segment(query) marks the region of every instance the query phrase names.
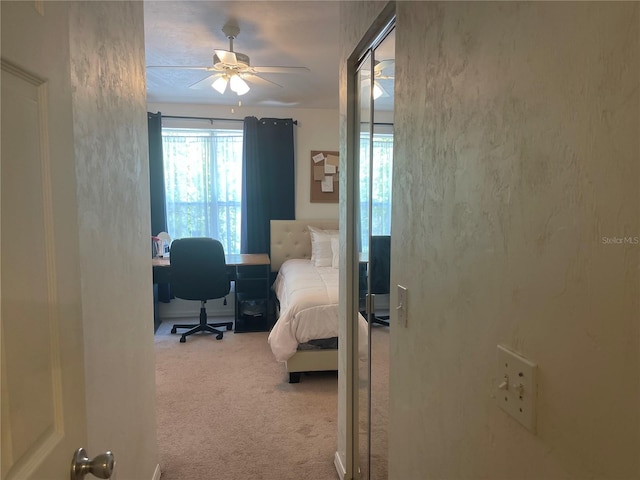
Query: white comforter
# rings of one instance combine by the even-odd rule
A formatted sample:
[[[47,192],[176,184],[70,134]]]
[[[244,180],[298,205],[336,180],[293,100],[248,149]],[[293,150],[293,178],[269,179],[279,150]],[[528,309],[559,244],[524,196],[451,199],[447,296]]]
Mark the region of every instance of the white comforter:
[[[269,334],[268,341],[277,360],[284,362],[294,355],[299,343],[305,343],[311,340],[338,337],[338,278],[339,270],[331,267],[315,267],[309,260],[293,259],[285,261],[280,269],[273,288],[280,302],[280,317]],[[363,317],[359,315],[359,335],[361,339],[367,339],[367,325]],[[367,341],[360,341],[360,354],[366,353]]]

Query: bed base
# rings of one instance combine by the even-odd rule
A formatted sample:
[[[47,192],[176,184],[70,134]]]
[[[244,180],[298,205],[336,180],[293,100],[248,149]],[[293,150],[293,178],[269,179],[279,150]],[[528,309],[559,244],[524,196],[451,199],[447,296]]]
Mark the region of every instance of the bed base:
[[[300,383],[301,373],[315,371],[334,371],[338,370],[338,349],[319,349],[317,350],[305,350],[297,351],[286,363],[287,372],[289,373],[289,383]]]
[[[291,258],[311,259],[312,249],[308,226],[312,225],[322,229],[339,229],[339,220],[297,219],[299,220],[270,220],[270,235],[271,239],[270,252],[271,268],[272,272],[277,272],[284,261]],[[290,383],[296,383],[300,381],[301,373],[319,371],[338,371],[338,349],[321,349],[317,350],[301,350],[296,352],[286,363]]]

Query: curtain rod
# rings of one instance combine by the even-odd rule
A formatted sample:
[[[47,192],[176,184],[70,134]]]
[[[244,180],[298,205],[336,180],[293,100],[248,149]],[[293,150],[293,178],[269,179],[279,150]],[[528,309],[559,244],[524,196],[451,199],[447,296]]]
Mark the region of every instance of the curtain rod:
[[[394,123],[384,122],[374,122],[373,125],[376,126],[394,126]],[[368,122],[360,122],[361,125],[367,124],[371,124]]]
[[[161,114],[161,118],[181,119],[198,120],[208,120],[212,125],[214,121],[227,121],[244,122],[244,119],[232,118],[205,117],[180,116],[162,115]],[[297,120],[293,120],[293,124],[297,126]]]

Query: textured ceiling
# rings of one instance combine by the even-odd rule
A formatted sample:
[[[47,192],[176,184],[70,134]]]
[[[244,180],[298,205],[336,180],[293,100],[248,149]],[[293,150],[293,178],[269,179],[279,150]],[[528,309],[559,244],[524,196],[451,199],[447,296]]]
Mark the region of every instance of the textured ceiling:
[[[283,87],[267,84],[251,84],[250,92],[240,97],[228,90],[223,95],[210,88],[193,89],[188,87],[211,74],[205,71],[193,70],[147,68],[147,96],[149,102],[186,103],[224,105],[237,105],[240,99],[245,106],[277,106],[303,108],[338,108],[338,1],[234,1],[228,2],[144,1],[146,65],[212,66],[214,49],[229,50],[229,42],[222,31],[224,24],[230,20],[235,21],[241,30],[234,42],[234,50],[250,56],[252,66],[301,66],[309,68],[309,72],[288,74],[261,74],[265,79],[278,83]]]

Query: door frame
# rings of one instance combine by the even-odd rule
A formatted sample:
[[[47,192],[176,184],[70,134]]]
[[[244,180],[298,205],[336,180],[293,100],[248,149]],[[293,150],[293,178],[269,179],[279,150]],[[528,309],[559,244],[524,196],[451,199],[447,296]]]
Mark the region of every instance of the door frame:
[[[347,60],[347,93],[346,139],[345,198],[344,206],[340,213],[344,220],[341,224],[346,231],[346,279],[347,291],[345,309],[347,313],[344,343],[346,347],[346,366],[339,373],[346,376],[346,446],[344,470],[338,472],[345,480],[359,479],[359,421],[358,388],[359,384],[358,367],[359,358],[358,341],[358,313],[359,301],[358,280],[359,258],[356,223],[358,219],[359,169],[359,125],[354,124],[359,117],[357,113],[359,106],[357,101],[359,85],[356,80],[356,73],[361,60],[369,49],[385,36],[395,21],[396,9],[395,1],[389,1],[361,39]]]

